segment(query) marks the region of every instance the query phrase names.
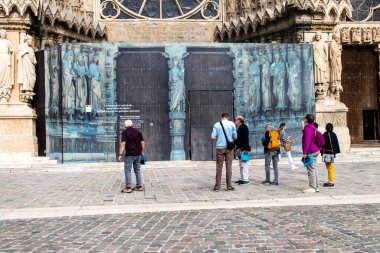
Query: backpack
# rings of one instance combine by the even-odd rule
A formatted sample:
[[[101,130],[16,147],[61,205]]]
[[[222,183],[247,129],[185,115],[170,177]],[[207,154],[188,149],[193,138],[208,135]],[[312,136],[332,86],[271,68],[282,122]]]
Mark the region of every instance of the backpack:
[[[270,138],[268,146],[269,151],[270,150],[279,150],[280,148],[280,144],[279,135],[277,131],[273,130],[269,132],[269,136]]]
[[[315,136],[314,137],[316,146],[321,150],[322,150],[323,146],[324,148],[325,142],[323,135],[320,131],[316,130],[315,132]]]

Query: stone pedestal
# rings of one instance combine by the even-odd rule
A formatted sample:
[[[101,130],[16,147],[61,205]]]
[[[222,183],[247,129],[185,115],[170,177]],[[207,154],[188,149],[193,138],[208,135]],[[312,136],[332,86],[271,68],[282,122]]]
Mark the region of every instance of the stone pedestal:
[[[26,161],[38,155],[38,150],[36,132],[36,122],[35,124],[36,115],[35,111],[27,104],[23,103],[7,103],[5,104],[0,104],[0,161]]]
[[[170,120],[170,123],[171,127],[170,132],[172,143],[172,147],[170,155],[170,160],[186,160],[186,156],[184,148],[185,127],[185,123],[186,115],[184,112],[170,112],[169,116]]]
[[[332,98],[328,97],[323,100],[318,100],[316,103],[316,115],[317,119],[316,121],[319,125],[319,129],[322,133],[325,132],[325,127],[327,123],[332,123],[334,127],[334,131],[337,135],[339,141],[341,152],[345,152],[350,150],[351,139],[347,125],[347,116],[348,108],[342,103]]]

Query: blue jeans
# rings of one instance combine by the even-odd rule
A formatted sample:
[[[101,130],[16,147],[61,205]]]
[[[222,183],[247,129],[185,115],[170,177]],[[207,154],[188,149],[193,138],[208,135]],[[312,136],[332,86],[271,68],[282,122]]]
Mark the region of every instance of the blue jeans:
[[[124,162],[124,168],[126,183],[126,187],[131,187],[131,182],[132,178],[131,177],[131,173],[132,165],[133,165],[135,176],[136,174],[136,186],[142,186],[141,172],[140,169],[140,162],[141,156],[126,156]]]

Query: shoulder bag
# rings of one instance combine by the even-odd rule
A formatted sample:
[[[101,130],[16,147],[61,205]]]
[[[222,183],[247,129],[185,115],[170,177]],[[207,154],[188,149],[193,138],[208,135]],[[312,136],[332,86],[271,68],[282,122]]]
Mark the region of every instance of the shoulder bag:
[[[222,123],[222,121],[220,121],[220,124],[222,128],[226,141],[227,145],[227,150],[231,150],[235,149],[235,145],[234,143],[229,141],[226,134],[224,127]]]
[[[331,148],[333,150],[326,150],[328,151],[332,151],[333,154],[324,154],[322,158],[323,162],[328,163],[334,163],[334,157],[335,155],[331,139],[330,133],[328,132],[329,139]]]

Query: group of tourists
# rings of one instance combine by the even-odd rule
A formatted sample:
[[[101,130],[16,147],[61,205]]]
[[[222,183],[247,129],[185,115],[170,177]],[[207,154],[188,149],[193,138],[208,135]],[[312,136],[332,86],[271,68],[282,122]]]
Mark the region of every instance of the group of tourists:
[[[241,116],[236,117],[235,123],[229,120],[229,113],[223,113],[220,121],[214,124],[211,138],[216,141],[216,179],[214,191],[219,191],[221,187],[222,170],[224,161],[226,165],[226,181],[227,191],[231,191],[235,190],[232,184],[232,162],[235,156],[239,159],[240,175],[240,179],[234,183],[241,185],[249,184],[249,171],[248,167],[251,149],[249,139],[249,129],[244,123],[244,118]],[[334,159],[336,154],[340,153],[339,143],[336,135],[333,131],[333,126],[330,122],[326,126],[326,132],[323,134],[318,131],[318,126],[315,120],[315,116],[311,114],[307,114],[302,123],[302,153],[303,151],[302,161],[307,170],[309,181],[309,187],[302,192],[306,193],[319,192],[319,185],[318,174],[316,165],[318,156],[322,154],[322,159],[325,163],[328,171],[328,181],[322,185],[325,187],[334,187]],[[291,138],[286,136],[286,123],[281,123],[278,129],[274,129],[273,123],[267,123],[264,135],[260,140],[264,148],[265,160],[265,180],[261,182],[266,185],[279,185],[279,173],[278,164],[282,155],[286,154],[291,170],[298,169],[293,161],[291,153]],[[274,172],[274,181],[270,179],[272,168]]]
[[[240,179],[234,183],[241,185],[249,184],[249,165],[251,150],[249,139],[249,130],[242,116],[237,116],[235,122],[229,121],[229,113],[223,113],[220,121],[214,124],[211,137],[216,143],[216,181],[213,189],[218,192],[221,188],[222,172],[224,161],[226,169],[226,181],[227,191],[231,191],[235,190],[232,183],[232,163],[235,157],[239,159],[240,175]],[[340,153],[338,139],[336,135],[333,131],[333,125],[328,123],[324,134],[318,131],[318,127],[313,114],[307,114],[302,123],[302,161],[307,170],[309,182],[309,187],[302,192],[309,193],[319,192],[319,183],[317,167],[317,158],[321,155],[328,171],[328,181],[322,185],[325,187],[334,187],[334,164],[335,155]],[[124,154],[124,167],[126,186],[121,193],[131,193],[134,191],[144,191],[140,168],[141,158],[144,154],[145,145],[141,132],[134,128],[132,120],[126,120],[124,124],[126,129],[122,132],[118,159],[121,163]],[[267,123],[264,135],[261,140],[264,149],[265,159],[265,180],[261,182],[265,185],[279,185],[279,171],[278,164],[281,156],[286,153],[291,170],[298,169],[293,161],[291,153],[291,138],[286,136],[286,124],[282,122],[276,131],[271,123]],[[131,174],[132,166],[136,177],[136,186],[132,188],[132,181]],[[274,172],[274,180],[271,182],[271,168]]]

